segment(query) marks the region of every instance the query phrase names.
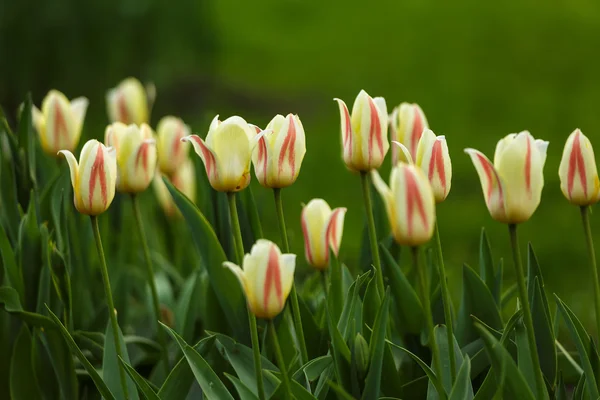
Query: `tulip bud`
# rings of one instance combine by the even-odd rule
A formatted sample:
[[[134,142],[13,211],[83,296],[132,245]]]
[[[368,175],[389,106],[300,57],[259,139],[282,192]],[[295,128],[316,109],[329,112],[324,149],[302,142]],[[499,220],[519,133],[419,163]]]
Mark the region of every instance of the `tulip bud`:
[[[341,99],[333,99],[338,102],[341,119],[341,130],[343,149],[342,157],[347,167],[353,171],[369,171],[380,167],[389,148],[389,144],[387,136],[388,120],[386,103],[383,97],[371,98],[363,89],[356,98],[350,115],[346,105]]]
[[[593,148],[588,138],[577,128],[569,137],[565,145],[559,169],[559,174],[561,185],[561,189],[565,197],[572,203],[576,205],[583,206],[594,204],[600,200],[600,183],[595,161]]]
[[[159,122],[157,128],[157,137],[158,135],[157,145],[159,169],[163,174],[172,175],[187,158],[188,152],[186,146],[182,145],[181,139],[190,135],[190,129],[181,119],[171,116],[165,116]]]
[[[510,134],[499,141],[496,147],[493,165],[484,154],[474,149],[465,149],[466,153],[470,156],[479,176],[481,183],[487,207],[492,217],[497,221],[509,224],[521,223],[529,219],[535,211],[541,200],[541,192],[544,184],[543,173],[548,142],[534,139],[529,132],[525,131],[518,134]]]
[[[140,126],[132,125],[127,126],[119,122],[115,122],[107,127],[105,133],[105,141],[106,145],[116,148],[118,170],[116,187],[118,191],[129,193],[138,193],[146,190],[155,174],[157,156],[154,136],[151,128],[145,123]]]
[[[299,173],[302,161],[306,152],[305,133],[299,117],[288,113],[287,118],[279,114],[271,120],[253,152],[252,158],[257,179],[262,186],[269,188],[284,188],[294,183]]]
[[[70,102],[62,93],[56,90],[51,90],[46,96],[43,101],[41,111],[35,107],[32,107],[32,119],[38,133],[42,149],[49,155],[56,157],[60,150],[65,150],[74,151],[78,144],[81,134],[84,119],[88,105],[88,99],[84,97],[75,98]]]
[[[430,240],[434,232],[435,220],[435,200],[432,188],[427,177],[419,167],[401,162],[392,169],[389,188],[376,171],[372,172],[374,186],[381,195],[384,201],[393,235],[398,245],[417,246],[425,243]]]
[[[337,257],[342,238],[344,221],[347,208],[337,208],[332,211],[326,201],[322,199],[312,199],[302,210],[301,218],[305,247],[305,255],[309,264],[318,269],[322,270],[328,268],[329,264],[329,254],[330,248]]]
[[[185,195],[186,195],[191,202],[194,203],[196,199],[196,185],[195,168],[192,159],[186,159],[170,178],[172,184]],[[156,173],[153,183],[153,187],[159,203],[167,216],[171,217],[180,216],[179,210],[177,208],[168,189],[163,181],[163,175],[159,173]]]
[[[147,93],[140,81],[131,77],[124,80],[115,88],[109,90],[106,95],[108,115],[111,122],[121,122],[125,124],[134,124],[139,125],[149,122],[149,110]]]
[[[418,104],[402,103],[395,108],[390,116],[390,122],[391,140],[400,142],[407,147],[414,160],[417,156],[417,146],[424,130],[428,128],[428,123],[424,113]],[[399,149],[393,147],[392,152],[392,160],[393,166],[400,161],[399,156],[400,156]]]
[[[108,209],[114,197],[117,175],[117,169],[116,156],[114,148],[108,148],[96,140],[89,140],[83,147],[80,154],[79,164],[73,154],[67,150],[62,150],[58,152],[66,158],[69,166],[74,195],[74,203],[77,210],[81,213],[93,216],[101,214]]]
[[[295,254],[282,254],[277,246],[272,242],[260,238],[252,248],[250,254],[245,255],[242,268],[230,262],[225,262],[223,265],[235,273],[241,283],[244,292],[250,309],[256,317],[267,319],[274,319],[283,309],[293,283],[296,258]]]
[[[216,190],[222,192],[236,192],[242,190],[250,184],[250,168],[252,151],[262,134],[257,135],[243,118],[236,116],[231,117],[220,123],[217,115],[212,122],[205,141],[196,135],[185,136],[181,141],[191,142],[195,151],[200,157],[204,163],[210,184]]]
[[[358,374],[360,379],[362,379],[366,376],[369,366],[369,360],[370,356],[369,347],[366,341],[363,336],[358,332],[355,337],[354,344],[354,356],[356,364]]]
[[[426,129],[420,139],[417,148],[416,164],[424,171],[428,178],[433,190],[436,201],[438,203],[442,202],[447,196],[450,190],[451,184],[452,167],[447,144],[444,136],[436,136],[431,130]]]

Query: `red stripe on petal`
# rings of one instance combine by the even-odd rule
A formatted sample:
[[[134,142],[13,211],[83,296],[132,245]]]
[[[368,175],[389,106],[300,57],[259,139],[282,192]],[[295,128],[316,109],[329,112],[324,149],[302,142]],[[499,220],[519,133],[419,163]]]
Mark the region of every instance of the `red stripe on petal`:
[[[304,240],[305,246],[305,255],[310,264],[314,264],[314,260],[311,247],[310,238],[310,234],[308,229],[308,225],[305,214],[305,212],[303,209],[301,217],[301,222]]]
[[[217,174],[216,167],[216,162],[214,156],[210,150],[205,144],[202,139],[197,136],[193,135],[189,137],[196,142],[200,147],[205,164],[206,170],[209,177],[213,174]]]
[[[494,172],[492,167],[484,156],[480,154],[477,154],[478,161],[479,161],[483,168],[486,175],[486,178],[488,187],[486,195],[486,201],[487,199],[488,201],[491,196],[493,189],[493,176]]]
[[[379,116],[377,107],[372,99],[369,99],[370,113],[370,120],[369,143],[369,162],[370,164],[372,159],[373,145],[373,141],[376,140],[377,142],[377,146],[381,154],[383,154],[383,145],[381,131],[381,124]]]
[[[531,141],[528,137],[527,142],[525,165],[524,167],[525,171],[525,177],[526,189],[530,197],[531,195]]]
[[[338,217],[339,213],[343,211],[342,209],[337,209],[331,215],[329,223],[327,227],[326,235],[327,241],[327,251],[330,247],[336,256],[338,255],[339,247],[339,243],[337,243],[336,236],[338,228]]]
[[[351,120],[349,112],[347,107],[345,104],[341,103],[343,109],[344,115],[344,121],[342,121],[344,128],[343,145],[345,153],[349,156],[352,151],[352,142],[353,138],[351,124]]]
[[[173,139],[172,148],[172,152],[171,156],[176,159],[178,155],[182,148],[182,144],[181,140],[184,136],[184,124],[180,122],[178,125],[175,136]]]
[[[412,236],[414,225],[414,218],[415,206],[426,231],[428,228],[428,222],[425,211],[422,197],[415,177],[409,169],[405,169],[404,171],[406,183],[406,196],[407,208],[408,230],[408,236]]]
[[[54,110],[55,114],[54,123],[54,140],[55,146],[59,145],[59,140],[61,136],[68,138],[68,133],[66,124],[65,117],[60,106],[59,107],[58,101],[54,100]]]
[[[578,132],[575,136],[572,146],[571,153],[569,158],[568,179],[568,189],[569,197],[573,196],[572,195],[572,191],[574,186],[575,174],[579,175],[580,182],[584,191],[584,194],[587,198],[587,180],[585,179],[586,173],[586,169],[581,148],[580,133]]]
[[[278,174],[281,175],[284,165],[286,153],[288,153],[287,161],[289,165],[292,172],[292,176],[296,175],[295,174],[295,154],[294,150],[296,138],[296,129],[294,121],[294,117],[289,116],[290,120],[289,127],[284,140],[281,151],[279,155],[278,166]]]
[[[411,149],[410,147],[411,156],[416,159],[417,147],[423,131],[424,127],[424,123],[420,113],[417,105],[413,105],[413,115],[414,113],[413,119],[412,132],[410,133],[411,141]]]
[[[140,162],[144,171],[145,177],[148,178],[148,159],[149,143],[142,143],[139,148],[136,157],[135,164],[136,168],[140,166]]]
[[[268,261],[264,285],[263,292],[263,305],[264,311],[268,310],[268,304],[271,292],[274,286],[277,301],[281,307],[283,302],[282,293],[280,262],[280,258],[274,246],[271,246]]]
[[[130,120],[126,101],[125,97],[123,93],[119,93],[117,97],[117,108],[119,117],[119,121],[125,124],[129,124],[129,120]]]
[[[439,177],[442,188],[446,191],[446,186],[445,167],[443,158],[442,143],[440,140],[436,140],[433,145],[432,150],[429,166],[428,175],[429,180],[433,185],[433,180],[436,172]]]
[[[267,174],[268,157],[267,153],[266,140],[264,136],[259,140],[259,144],[258,154],[259,164],[262,164],[263,179],[263,183],[267,185],[268,172]]]
[[[90,171],[89,192],[88,199],[90,210],[92,207],[93,201],[93,197],[96,184],[96,180],[99,179],[100,183],[101,195],[104,207],[106,207],[107,201],[107,189],[105,168],[104,157],[104,153],[101,146],[98,146],[96,157]]]

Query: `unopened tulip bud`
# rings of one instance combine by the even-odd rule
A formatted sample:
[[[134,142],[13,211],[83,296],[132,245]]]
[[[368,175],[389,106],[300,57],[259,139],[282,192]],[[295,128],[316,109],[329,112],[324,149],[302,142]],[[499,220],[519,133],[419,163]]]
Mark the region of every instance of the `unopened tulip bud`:
[[[159,169],[164,174],[170,176],[184,163],[188,155],[188,148],[181,141],[182,138],[190,135],[190,128],[179,118],[172,116],[165,116],[159,122],[157,128],[157,145]]]
[[[69,150],[61,150],[59,153],[65,157],[69,165],[71,178],[74,194],[74,203],[77,210],[81,213],[93,216],[98,215],[107,210],[114,198],[117,175],[117,171],[116,154],[114,148],[108,148],[96,140],[90,140],[83,146],[78,163],[74,155]]]
[[[196,177],[194,164],[191,159],[186,159],[180,167],[169,178],[172,184],[185,195],[186,195],[191,202],[194,203],[196,199]],[[163,181],[163,175],[157,172],[153,182],[153,187],[159,203],[168,217],[180,216],[179,212],[168,189]]]
[[[296,258],[295,254],[282,254],[276,244],[260,238],[252,248],[250,254],[245,255],[242,268],[230,262],[224,262],[224,266],[229,268],[238,278],[241,284],[251,311],[256,317],[267,319],[273,319],[283,310],[293,283]]]
[[[147,189],[155,174],[157,156],[154,135],[151,128],[145,123],[140,126],[132,125],[127,126],[119,122],[107,126],[105,133],[105,141],[106,145],[116,148],[118,170],[116,187],[118,191],[129,193],[138,193]]]
[[[299,173],[302,161],[306,152],[305,133],[299,118],[295,115],[289,114],[285,117],[278,115],[271,120],[253,152],[252,158],[257,179],[262,186],[269,188],[284,188],[294,183]]]
[[[354,347],[353,352],[356,363],[357,370],[358,374],[361,379],[365,377],[369,368],[369,360],[370,356],[369,347],[366,341],[363,336],[358,332],[355,337],[354,343]]]
[[[391,140],[400,142],[407,147],[413,159],[417,159],[417,147],[423,131],[428,128],[428,123],[424,113],[418,104],[402,103],[395,108],[390,116],[390,122]],[[392,148],[392,165],[397,164],[402,159],[399,159],[400,154],[398,148]]]
[[[401,162],[392,169],[389,188],[376,171],[372,172],[374,186],[381,195],[385,203],[391,229],[396,242],[401,245],[416,246],[429,242],[433,234],[435,225],[435,200],[432,188],[427,177],[419,167]]]
[[[426,129],[420,139],[417,148],[416,164],[424,171],[428,178],[433,190],[436,202],[439,203],[445,200],[450,190],[451,185],[452,167],[447,144],[444,136],[436,136],[431,130]]]
[[[321,199],[312,199],[302,210],[301,218],[305,247],[305,255],[309,264],[318,269],[322,270],[328,268],[329,264],[329,253],[331,249],[337,257],[342,239],[344,220],[347,209],[341,208],[331,209],[325,200]]]
[[[43,101],[41,111],[35,107],[32,107],[32,119],[38,133],[42,149],[49,155],[56,157],[60,150],[65,150],[74,151],[78,144],[81,134],[83,123],[88,105],[88,99],[84,97],[73,99],[70,103],[63,93],[56,90],[51,90],[46,96]]]
[[[196,135],[191,135],[183,138],[182,141],[191,142],[195,151],[200,157],[204,163],[210,184],[216,190],[222,192],[236,192],[242,190],[248,186],[251,178],[250,173],[252,151],[262,134],[257,135],[255,131],[243,118],[236,116],[231,117],[220,123],[217,115],[212,122],[205,140]]]
[[[492,217],[497,221],[509,224],[521,223],[528,220],[536,210],[540,202],[542,189],[544,184],[543,173],[548,142],[534,139],[529,132],[525,131],[518,134],[511,134],[500,140],[496,147],[493,163],[482,153],[474,149],[465,149],[466,153],[470,156],[479,176],[481,183],[487,207]]]
[[[134,124],[139,125],[149,122],[149,115],[148,96],[144,87],[136,78],[131,77],[124,80],[115,88],[109,90],[106,96],[108,115],[111,122],[121,122],[125,124]]]
[[[559,170],[559,174],[561,185],[561,189],[565,197],[572,203],[576,205],[583,206],[594,204],[600,200],[600,184],[594,154],[593,148],[589,139],[577,128],[568,138],[564,148]]]
[[[363,89],[357,97],[354,103],[351,116],[345,103],[339,99],[334,99],[338,102],[340,113],[343,151],[342,156],[347,167],[353,171],[368,171],[379,168],[382,164],[389,147],[387,134],[388,122],[387,107],[383,97],[371,98]]]

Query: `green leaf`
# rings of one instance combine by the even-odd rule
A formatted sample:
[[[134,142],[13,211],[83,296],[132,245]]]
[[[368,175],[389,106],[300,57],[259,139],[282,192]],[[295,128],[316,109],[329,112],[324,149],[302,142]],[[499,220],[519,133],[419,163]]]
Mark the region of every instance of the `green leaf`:
[[[186,340],[192,340],[193,336],[193,331],[195,323],[196,309],[196,305],[193,301],[194,295],[196,292],[198,280],[198,273],[194,271],[188,278],[183,286],[175,308],[175,326],[177,331],[182,333],[182,337]]]
[[[105,338],[102,369],[103,375],[103,380],[117,399],[139,399],[135,382],[130,378],[126,376],[128,397],[124,392],[121,384],[120,371],[121,367],[118,358],[112,327],[111,319],[109,317],[105,333]],[[128,363],[130,362],[127,349],[120,327],[117,326],[118,330],[118,338],[123,359]]]
[[[36,152],[35,154],[36,145],[34,131],[32,121],[32,103],[31,94],[28,93],[20,114],[18,130],[19,144],[25,149],[29,174],[29,178],[35,187],[37,183],[36,170]]]
[[[2,259],[2,264],[4,268],[4,278],[7,285],[14,289],[17,295],[17,301],[18,299],[20,304],[25,298],[25,292],[22,273],[17,264],[15,256],[9,240],[3,227],[0,224],[0,252]]]
[[[58,329],[46,329],[42,330],[36,330],[36,334],[39,338],[48,354],[55,373],[55,377],[57,381],[63,399],[72,399],[77,398],[78,388],[78,382],[72,355],[62,335]]]
[[[15,315],[25,322],[33,326],[54,329],[55,326],[51,319],[43,315],[31,312],[25,311],[23,309],[20,302],[18,293],[11,287],[3,286],[5,287],[0,287],[0,305],[4,305],[4,310]]]
[[[32,363],[32,338],[27,327],[23,325],[15,341],[11,360],[10,377],[10,388],[11,398],[15,400],[19,400],[42,399],[42,393],[35,378],[35,375]]]
[[[446,325],[437,325],[434,329],[434,333],[439,352],[440,362],[442,371],[441,372],[441,380],[446,393],[450,393],[453,387],[450,365],[450,356],[447,337],[448,333]],[[453,338],[453,342],[455,358],[455,370],[457,371],[464,365],[462,352],[454,336]],[[437,398],[437,392],[430,381],[428,388],[428,398],[429,400]],[[470,369],[470,359],[469,361],[469,371]]]
[[[293,375],[293,379],[299,380],[301,378],[301,374],[304,373],[308,381],[312,382],[318,378],[333,362],[332,356],[328,354],[328,355],[318,357],[309,361],[297,370]]]
[[[25,295],[24,308],[32,311],[36,309],[38,289],[38,285],[41,269],[41,234],[38,219],[38,214],[36,210],[37,196],[32,189],[30,196],[29,204],[27,212],[22,218],[19,231],[19,241],[18,262],[22,272],[25,289]]]
[[[7,131],[1,132],[4,124],[0,124],[0,146],[2,146],[2,150],[0,153],[0,204],[3,204],[0,208],[0,227],[4,225],[8,235],[13,243],[17,243],[17,235],[19,223],[19,208],[16,167],[17,161],[15,158],[17,154],[9,149],[3,147],[15,137]]]
[[[249,185],[245,190],[238,192],[237,201],[239,215],[241,228],[244,240],[244,243],[252,244],[255,243],[257,239],[264,237],[259,214],[251,187]]]
[[[343,400],[354,400],[354,397],[347,393],[342,386],[341,386],[335,382],[328,379],[327,383],[332,390],[338,395],[338,399]]]
[[[542,372],[551,384],[552,386],[556,380],[557,374],[557,354],[554,334],[546,297],[537,275],[534,279],[534,289],[531,307],[535,336]]]
[[[137,387],[144,397],[148,400],[161,400],[158,396],[154,391],[148,382],[132,367],[126,362],[125,362],[123,358],[119,357],[120,364],[124,367],[129,376],[135,383]]]
[[[391,345],[401,350],[411,357],[421,368],[425,373],[434,386],[438,393],[439,398],[443,399],[447,399],[447,394],[441,381],[435,374],[431,368],[415,354],[411,352],[407,349],[397,345],[392,342],[386,341]]]
[[[234,376],[227,373],[223,373],[232,383],[236,389],[241,400],[258,400],[258,398],[241,380]]]
[[[557,387],[556,385],[555,394],[555,399],[558,400],[568,400],[569,398],[567,394],[567,390],[565,385],[563,379],[562,373],[559,373]]]
[[[467,355],[462,363],[457,375],[455,383],[450,393],[449,400],[470,400],[474,398],[473,390],[470,378],[470,359]]]
[[[375,276],[373,275],[369,281],[363,297],[363,304],[362,313],[363,323],[369,326],[374,326],[375,319],[381,305],[381,299],[376,285]],[[366,342],[370,340],[370,330],[364,330]]]
[[[284,387],[281,383],[281,375],[279,372],[269,371],[265,371],[266,381],[269,381],[278,388],[276,390],[270,398],[274,400],[284,398]],[[291,381],[291,390],[293,399],[300,400],[314,400],[315,398],[310,392],[296,381]]]
[[[368,373],[365,382],[365,387],[362,394],[362,400],[377,400],[380,395],[380,391],[382,371],[385,342],[385,338],[389,315],[390,289],[388,288],[385,293],[381,306],[375,318],[373,329],[369,343],[370,364]]]
[[[535,376],[536,372],[533,366],[527,334],[526,328],[521,320],[515,327],[515,339],[517,347],[517,359],[519,371],[522,373],[532,392],[537,391],[536,387]]]
[[[587,383],[586,382],[586,377],[585,373],[581,375],[576,387],[573,395],[572,400],[582,400],[586,399],[585,395]]]
[[[337,330],[341,335],[344,340],[348,340],[350,337],[350,323],[355,314],[357,305],[360,301],[359,294],[362,287],[369,277],[371,273],[370,271],[358,276],[348,290],[348,293],[340,319],[337,325]],[[348,353],[348,359],[350,359],[349,352]]]
[[[484,228],[482,228],[480,238],[479,261],[479,274],[482,280],[485,284],[490,292],[491,293],[495,293],[496,281],[496,274],[494,270],[494,265],[490,243]],[[494,299],[498,305],[500,298],[494,298]]]

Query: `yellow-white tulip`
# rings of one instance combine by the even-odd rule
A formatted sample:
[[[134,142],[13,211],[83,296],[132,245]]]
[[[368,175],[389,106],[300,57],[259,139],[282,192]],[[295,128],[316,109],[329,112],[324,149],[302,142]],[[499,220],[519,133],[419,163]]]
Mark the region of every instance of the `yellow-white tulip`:
[[[106,127],[105,140],[106,145],[116,148],[118,172],[116,187],[118,191],[129,193],[138,193],[147,189],[155,174],[157,156],[156,151],[155,141],[152,129],[145,123],[139,126],[132,124],[127,126],[120,122],[116,122]]]
[[[402,143],[409,151],[414,160],[417,156],[417,149],[419,141],[424,130],[428,128],[428,123],[424,113],[418,104],[402,103],[395,108],[390,116],[390,126],[391,140]],[[392,148],[392,166],[400,161],[401,154],[398,148]]]
[[[436,136],[430,129],[426,129],[422,135],[417,146],[416,163],[426,174],[432,187],[437,204],[444,201],[449,193],[451,187],[452,167],[446,140],[444,136]]]
[[[465,149],[466,153],[470,156],[479,176],[481,183],[486,204],[492,218],[500,222],[511,224],[521,223],[528,220],[536,210],[540,202],[542,189],[544,184],[543,169],[545,163],[548,141],[535,140],[529,132],[524,131],[518,134],[510,134],[499,141],[496,147],[493,163],[482,153],[474,149]]]
[[[149,110],[148,97],[154,93],[148,93],[140,81],[133,77],[129,77],[124,80],[116,87],[109,90],[106,96],[108,116],[111,122],[121,122],[125,124],[135,124],[139,125],[149,122]]]
[[[435,200],[432,188],[427,177],[419,167],[399,161],[392,169],[389,188],[376,171],[372,172],[374,186],[381,195],[385,203],[389,221],[395,240],[399,245],[417,246],[428,242],[433,235],[436,217],[435,210]]]
[[[74,195],[74,203],[76,208],[80,213],[94,216],[102,213],[107,210],[114,198],[116,185],[117,173],[116,153],[114,148],[108,148],[96,140],[91,140],[86,142],[81,151],[80,158],[78,163],[74,155],[68,150],[62,150],[58,152],[66,158],[69,166]]]
[[[561,185],[561,189],[565,197],[572,203],[576,205],[583,206],[594,204],[600,200],[600,184],[594,154],[593,148],[589,139],[577,128],[568,138],[564,148],[559,170],[559,174]]]
[[[194,204],[196,200],[196,177],[194,164],[192,160],[188,158],[183,163],[169,178],[172,184],[186,196]],[[153,182],[153,187],[159,203],[167,216],[170,217],[180,216],[179,210],[175,204],[171,195],[163,180],[163,175],[157,172]]]
[[[342,238],[344,221],[347,208],[337,208],[332,210],[325,200],[321,199],[312,199],[302,210],[301,218],[305,247],[305,256],[310,265],[322,270],[328,268],[329,264],[329,253],[331,249],[337,257]]]
[[[306,152],[306,146],[304,129],[297,115],[289,114],[285,117],[281,115],[275,116],[266,127],[264,136],[259,140],[252,157],[256,176],[261,185],[268,188],[284,188],[294,183],[299,173],[302,161]]]
[[[190,128],[179,118],[172,116],[166,116],[161,119],[157,126],[157,145],[159,169],[164,174],[169,176],[175,173],[178,168],[184,163],[188,155],[188,150],[186,146],[182,144],[181,139],[190,135]]]
[[[379,168],[382,164],[389,147],[389,143],[387,135],[388,123],[387,107],[383,97],[371,98],[363,89],[358,95],[354,103],[351,116],[345,103],[339,99],[334,99],[338,102],[341,120],[341,131],[343,150],[342,156],[347,167],[353,171],[368,171]]]
[[[252,248],[250,254],[245,255],[242,268],[230,262],[225,262],[223,265],[233,271],[240,281],[250,309],[256,317],[267,319],[274,319],[283,309],[293,283],[296,258],[295,254],[282,254],[276,244],[260,238]]]
[[[88,105],[88,99],[84,97],[73,99],[70,103],[63,93],[56,90],[51,90],[46,96],[43,101],[41,111],[35,107],[32,107],[32,119],[38,133],[40,140],[41,146],[45,153],[56,157],[59,150],[65,150],[74,151],[78,144],[81,134],[83,123]]]
[[[236,192],[248,187],[251,178],[250,173],[252,151],[262,134],[257,135],[255,129],[251,128],[245,120],[237,115],[220,122],[217,115],[212,121],[205,141],[195,134],[183,138],[182,141],[192,142],[195,151],[200,157],[204,163],[210,184],[216,190],[222,192]]]

